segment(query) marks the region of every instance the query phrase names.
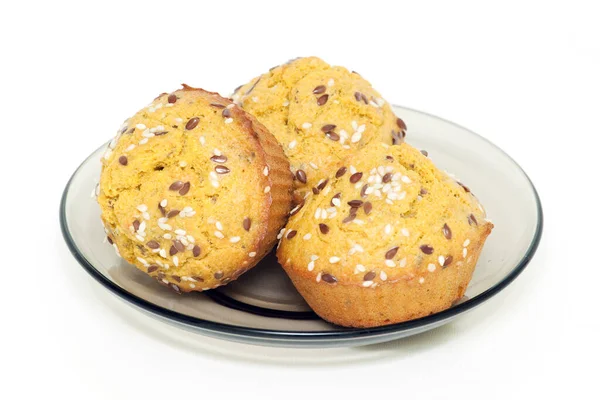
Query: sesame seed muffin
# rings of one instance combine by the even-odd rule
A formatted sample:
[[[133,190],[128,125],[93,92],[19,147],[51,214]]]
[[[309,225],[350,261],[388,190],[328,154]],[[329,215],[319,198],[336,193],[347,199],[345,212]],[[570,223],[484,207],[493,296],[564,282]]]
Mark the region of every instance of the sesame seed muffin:
[[[343,159],[374,142],[393,144],[401,143],[405,135],[406,127],[403,121],[395,116],[389,104],[372,88],[370,83],[358,74],[342,67],[331,66],[317,57],[296,59],[277,67],[236,89],[232,97],[235,102],[257,117],[278,139],[290,161],[295,180],[295,186],[300,194],[313,190],[318,190],[323,181]]]
[[[343,163],[317,194],[311,194],[291,211],[291,218],[279,237],[278,259],[300,293],[315,312],[327,321],[348,327],[371,327],[395,323],[425,316],[446,309],[463,296],[471,277],[485,240],[494,226],[485,218],[484,210],[468,188],[437,169],[426,156],[406,143],[395,146],[380,144],[369,148]]]
[[[199,291],[214,288],[227,283],[254,266],[273,247],[278,232],[285,223],[291,203],[292,180],[288,163],[278,142],[256,119],[228,100],[216,94],[184,85],[183,89],[157,97],[153,102],[125,122],[103,156],[98,199],[108,240],[123,258],[177,292]]]

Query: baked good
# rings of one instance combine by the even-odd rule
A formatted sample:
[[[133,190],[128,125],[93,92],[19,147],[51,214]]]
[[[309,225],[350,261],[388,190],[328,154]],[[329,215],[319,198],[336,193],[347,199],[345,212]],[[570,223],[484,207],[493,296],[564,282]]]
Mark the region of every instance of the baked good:
[[[404,122],[396,117],[390,106],[370,84],[358,74],[341,67],[331,66],[317,57],[296,59],[275,68],[238,88],[232,96],[235,102],[254,115],[267,127],[280,142],[291,164],[295,179],[295,185],[299,192],[318,190],[323,181],[343,159],[359,151],[372,142],[397,143],[402,142],[406,129]]]
[[[261,123],[229,100],[216,94],[184,85],[183,89],[159,96],[150,104],[125,122],[103,156],[98,198],[108,239],[123,258],[177,292],[198,291],[214,288],[227,283],[255,265],[272,247],[290,209],[292,182],[288,163],[279,144]]]
[[[371,327],[395,323],[425,316],[446,309],[463,296],[471,277],[485,240],[493,226],[486,218],[483,208],[467,188],[436,168],[426,156],[405,143],[397,146],[373,145],[341,164],[318,194],[310,194],[305,201],[291,211],[292,215],[280,237],[277,258],[300,293],[316,313],[326,320],[339,325],[355,327]]]

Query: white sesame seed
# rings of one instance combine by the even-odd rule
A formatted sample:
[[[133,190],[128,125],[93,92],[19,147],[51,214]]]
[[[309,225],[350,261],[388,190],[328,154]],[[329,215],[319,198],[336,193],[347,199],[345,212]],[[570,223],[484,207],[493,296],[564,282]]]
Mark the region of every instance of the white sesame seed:
[[[217,229],[221,231],[223,230],[223,226],[221,222],[220,221],[216,221],[215,225]]]
[[[377,169],[378,174],[382,176],[385,175],[386,171],[385,172],[385,167],[383,166],[378,166]]]
[[[319,259],[320,258],[316,255],[311,255],[310,259],[312,260],[310,261],[315,261]]]
[[[147,143],[148,142],[148,138],[143,138],[143,139],[139,141],[139,145],[142,145]]]
[[[382,281],[386,281],[387,279],[387,274],[383,271],[381,271],[380,274],[380,278]]]
[[[204,136],[200,136],[199,139],[200,144],[204,146],[206,142],[206,141]]]
[[[147,129],[142,133],[142,137],[147,138],[151,138],[155,136],[154,133]]]
[[[309,164],[313,169],[317,170],[319,169],[317,165],[313,162],[309,162]]]
[[[402,228],[401,231],[402,235],[406,236],[407,238],[410,235],[409,230],[406,228]]]
[[[356,131],[358,129],[358,125],[357,121],[353,120],[352,122],[351,120],[351,125],[354,131]]]
[[[419,283],[422,284],[425,282],[425,279],[422,277],[419,278]]]
[[[346,149],[350,149],[351,147],[348,145],[343,145],[342,148]]]
[[[161,207],[163,207],[163,208],[167,206],[168,202],[167,199],[162,199],[160,203]]]
[[[183,121],[183,119],[178,117],[177,117],[173,119],[175,120],[174,121],[178,123],[182,123]]]
[[[281,239],[282,238],[284,233],[286,229],[284,228],[282,228],[278,234],[277,239]]]
[[[312,124],[308,122],[306,122],[302,124],[302,128],[306,130],[306,129],[310,129],[312,126]]]
[[[104,159],[108,160],[111,156],[112,155],[112,151],[111,149],[107,149],[105,153],[104,154]]]
[[[182,229],[177,229],[173,232],[177,235],[186,235],[186,231]]]
[[[392,268],[396,266],[395,262],[392,260],[385,260],[385,265],[389,267],[393,267]]]
[[[362,133],[360,132],[356,132],[352,135],[351,140],[351,142],[354,143],[356,143],[360,141],[362,137]]]
[[[397,181],[401,179],[402,175],[400,172],[396,172],[398,173],[394,173],[392,177],[392,181]]]
[[[225,238],[224,237],[224,234],[220,231],[216,231],[215,230],[214,235],[217,237],[221,239]]]
[[[209,174],[209,178],[213,180],[217,180],[218,179],[217,175],[215,171],[211,171]]]
[[[464,247],[462,252],[463,258],[466,258],[467,256],[468,251],[466,247]]]
[[[328,81],[328,86],[330,86],[330,87],[334,85],[334,79],[332,78],[331,77]]]
[[[176,266],[174,267],[178,267],[179,263],[179,261],[178,256],[173,256],[173,260],[172,258],[173,264]]]
[[[340,257],[334,256],[332,257],[330,257],[329,262],[333,264],[339,262],[341,260]]]
[[[255,103],[257,103],[259,100],[259,98],[255,96],[254,96],[250,99]]]
[[[365,194],[369,195],[369,194],[373,193],[375,189],[374,188],[370,186],[371,187],[369,187],[365,190]]]
[[[357,132],[362,134],[365,130],[366,128],[365,124],[363,124],[359,126],[357,130]]]
[[[349,170],[349,171],[351,175],[356,173],[357,171],[357,169],[352,165],[350,165]]]
[[[178,238],[184,246],[189,246],[189,243],[185,237],[182,236]]]
[[[143,204],[142,204],[138,206],[137,205],[137,209],[141,212],[146,212],[148,209],[147,205]]]
[[[399,261],[399,267],[402,268],[406,267],[407,263],[407,258],[405,257],[403,258]]]
[[[269,174],[269,167],[267,166],[265,166],[263,170],[263,174],[264,176],[268,176]]]
[[[222,152],[217,148],[216,147],[213,151],[213,154],[217,156],[221,156],[222,154]]]
[[[381,191],[379,189],[375,189],[373,192],[374,195],[380,198],[382,197]]]
[[[252,258],[256,256],[257,253],[255,252],[250,252],[249,251],[248,256]]]
[[[144,237],[138,234],[135,235],[135,236],[138,241],[142,242],[144,241]]]
[[[169,231],[173,229],[172,228],[171,225],[165,223],[161,223],[159,222],[158,224],[159,228],[163,229],[161,230],[165,230]]]
[[[406,196],[406,192],[404,191],[402,192],[397,195],[398,199],[399,200],[403,200]]]
[[[195,243],[195,240],[193,236],[191,235],[187,235],[186,237],[189,242],[191,243]]]
[[[362,284],[363,287],[370,287],[373,283],[373,281],[364,281]]]
[[[387,183],[383,186],[382,191],[383,193],[387,193],[391,188],[391,185],[388,183]]]
[[[128,152],[134,149],[137,146],[134,144],[130,144],[125,150],[125,152]]]
[[[146,222],[144,221],[142,221],[139,226],[138,229],[138,233],[141,233],[145,231],[146,227]]]
[[[182,168],[187,166],[187,162],[182,160],[182,161],[179,162],[179,166],[182,167]]]
[[[307,240],[311,239],[312,235],[311,233],[308,233],[303,236],[303,240]]]
[[[364,225],[365,223],[366,222],[360,219],[355,219],[351,221],[354,223],[360,225]]]
[[[463,244],[463,247],[465,247],[469,246],[470,242],[470,240],[468,239],[466,239]]]
[[[191,289],[192,287],[192,289],[196,287],[194,283],[190,283],[189,285]]]
[[[135,127],[140,130],[145,130],[146,128],[146,126],[144,124],[138,123]]]
[[[314,261],[311,261],[309,262],[307,267],[308,271],[312,271],[314,269],[315,263]]]
[[[429,272],[434,272],[436,269],[436,265],[432,263],[430,263],[427,268]]]
[[[355,247],[356,251],[360,252],[364,252],[364,248],[360,245],[358,244],[354,244],[354,249]]]
[[[364,272],[366,271],[366,267],[365,266],[361,264],[357,264],[356,266],[356,270],[358,270],[360,272]]]
[[[391,224],[386,224],[384,230],[385,234],[391,234],[392,230]]]
[[[226,118],[224,122],[227,124],[229,124],[233,122],[233,118]]]
[[[270,192],[271,188],[270,186],[266,186],[264,189],[264,192],[265,194]]]
[[[143,211],[142,216],[145,220],[149,220],[150,218],[150,214],[148,212],[144,212]]]
[[[165,249],[160,249],[159,254],[162,257],[166,259],[167,258],[167,254]]]
[[[240,241],[241,239],[241,237],[237,236],[233,236],[235,237],[231,237],[230,240],[231,243],[236,243]]]
[[[323,273],[319,272],[316,277],[316,282],[320,282],[321,280],[321,274]]]
[[[316,219],[320,219],[321,213],[321,208],[317,208],[315,212],[314,217]]]
[[[282,107],[286,107],[290,105],[288,104],[290,104],[288,100],[285,100],[282,105],[284,106]]]
[[[401,177],[402,182],[403,182],[408,184],[412,182],[410,178],[407,176],[405,175]]]
[[[163,238],[168,240],[172,239],[172,235],[168,233],[166,234],[165,235],[164,233]]]
[[[443,266],[445,261],[445,257],[441,255],[438,257],[438,261],[441,267],[442,266]]]
[[[339,198],[335,198],[331,200],[331,203],[335,206],[337,207],[341,206],[341,202]]]
[[[288,145],[289,149],[293,149],[296,146],[297,142],[296,140],[292,140]]]
[[[323,195],[327,195],[331,190],[331,186],[327,186],[323,191],[323,193],[322,191]]]

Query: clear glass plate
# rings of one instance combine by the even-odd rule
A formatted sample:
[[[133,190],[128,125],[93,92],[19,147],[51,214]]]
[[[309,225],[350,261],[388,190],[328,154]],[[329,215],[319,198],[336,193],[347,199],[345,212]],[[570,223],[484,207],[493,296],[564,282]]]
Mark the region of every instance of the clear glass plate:
[[[353,346],[378,343],[412,335],[440,326],[481,304],[503,289],[521,273],[536,251],[542,232],[542,209],[536,190],[523,170],[503,151],[482,137],[462,127],[431,115],[401,107],[394,107],[395,111],[408,125],[408,142],[419,149],[426,149],[437,166],[452,173],[469,187],[481,201],[495,226],[485,245],[472,280],[463,299],[448,310],[415,320],[376,328],[362,329],[348,329],[329,324],[316,316],[299,295],[272,255],[267,257],[257,266],[234,282],[222,288],[201,293],[179,295],[161,285],[117,256],[106,240],[101,223],[99,206],[91,195],[98,181],[101,166],[100,161],[104,146],[89,156],[75,172],[65,188],[60,208],[60,223],[65,240],[72,253],[84,269],[103,286],[130,304],[159,319],[202,334],[224,339],[255,344],[295,347],[322,347]]]

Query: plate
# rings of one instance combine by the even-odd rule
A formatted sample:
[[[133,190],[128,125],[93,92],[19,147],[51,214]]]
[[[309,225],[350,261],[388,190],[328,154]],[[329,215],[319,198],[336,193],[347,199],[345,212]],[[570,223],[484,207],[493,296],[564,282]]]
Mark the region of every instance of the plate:
[[[458,125],[428,114],[402,107],[393,107],[395,111],[408,125],[408,142],[419,149],[425,149],[438,167],[452,173],[472,190],[482,202],[495,226],[482,251],[476,270],[463,298],[449,309],[423,318],[382,327],[363,329],[342,328],[319,319],[304,302],[271,254],[253,269],[225,287],[200,293],[179,295],[160,285],[156,281],[118,257],[106,240],[100,220],[100,209],[93,195],[101,169],[100,159],[105,145],[93,152],[73,174],[64,191],[60,207],[60,222],[64,238],[70,250],[79,263],[97,282],[132,306],[161,320],[198,333],[227,340],[263,345],[294,347],[331,347],[356,346],[384,342],[420,333],[440,326],[482,304],[503,289],[520,274],[532,258],[540,241],[543,223],[541,203],[532,182],[518,164],[499,148],[482,137]]]

